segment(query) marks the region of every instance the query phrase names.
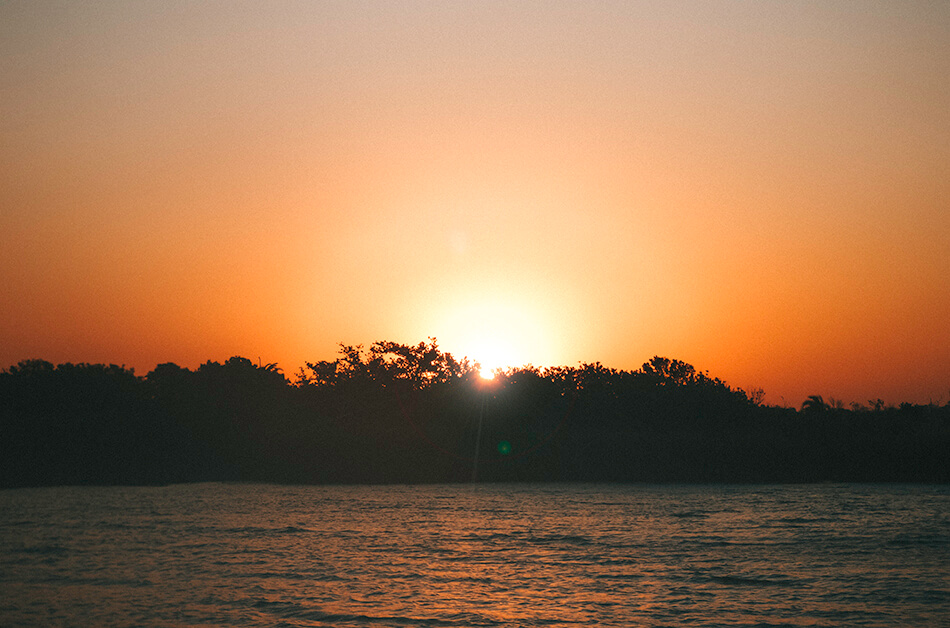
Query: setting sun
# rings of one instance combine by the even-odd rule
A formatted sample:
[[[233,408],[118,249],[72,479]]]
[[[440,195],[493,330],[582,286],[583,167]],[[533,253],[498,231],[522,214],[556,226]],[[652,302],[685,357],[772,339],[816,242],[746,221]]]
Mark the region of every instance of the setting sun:
[[[470,343],[467,352],[471,359],[477,362],[483,374],[491,372],[495,369],[521,365],[516,355],[517,351],[506,345],[502,341],[473,338]]]
[[[527,298],[504,301],[500,299],[486,300],[455,307],[442,313],[438,331],[438,339],[441,346],[458,358],[465,357],[478,364],[482,377],[489,379],[494,376],[494,370],[522,366],[526,364],[546,364],[552,361],[553,348],[548,339],[546,319],[539,309],[526,302]]]

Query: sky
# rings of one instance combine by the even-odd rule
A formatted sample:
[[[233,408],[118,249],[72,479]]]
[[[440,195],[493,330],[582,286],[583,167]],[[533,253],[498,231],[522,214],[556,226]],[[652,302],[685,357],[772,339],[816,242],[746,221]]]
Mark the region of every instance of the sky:
[[[335,358],[339,345],[389,340],[414,344],[434,336],[444,350],[494,366],[596,363],[633,370],[655,355],[679,359],[745,390],[764,388],[767,403],[792,406],[813,393],[849,402],[950,402],[950,2],[785,2],[151,2],[138,2],[0,2],[0,369],[25,359],[124,364],[142,374],[167,361],[191,368],[237,355],[280,365],[289,376],[306,363]]]

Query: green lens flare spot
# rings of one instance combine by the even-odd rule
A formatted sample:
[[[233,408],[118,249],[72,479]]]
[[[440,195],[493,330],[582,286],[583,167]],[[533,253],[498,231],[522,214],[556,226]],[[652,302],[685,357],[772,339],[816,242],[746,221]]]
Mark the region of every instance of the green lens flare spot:
[[[506,455],[510,453],[512,448],[511,443],[505,440],[503,440],[498,443],[497,448],[498,452],[503,455]]]

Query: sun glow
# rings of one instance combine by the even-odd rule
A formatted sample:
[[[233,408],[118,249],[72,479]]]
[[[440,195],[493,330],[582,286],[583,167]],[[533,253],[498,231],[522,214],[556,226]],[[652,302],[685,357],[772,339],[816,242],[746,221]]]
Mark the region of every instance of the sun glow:
[[[483,303],[476,305],[459,308],[446,313],[438,339],[443,347],[457,357],[465,357],[478,365],[480,375],[487,380],[493,378],[497,370],[522,366],[529,363],[543,364],[550,352],[546,339],[544,322],[539,316],[530,314],[528,309],[512,303]]]
[[[518,360],[515,352],[501,339],[478,337],[473,337],[469,344],[470,357],[478,364],[482,377],[488,378],[489,373],[493,377],[494,370],[518,365]]]

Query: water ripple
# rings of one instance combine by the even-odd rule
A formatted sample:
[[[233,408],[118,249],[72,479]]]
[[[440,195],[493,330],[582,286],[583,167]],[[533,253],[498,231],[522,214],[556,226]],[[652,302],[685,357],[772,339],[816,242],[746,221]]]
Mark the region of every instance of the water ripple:
[[[0,625],[182,625],[387,627],[392,626],[659,626],[663,625],[850,626],[950,625],[950,516],[950,487],[855,486],[721,487],[558,486],[291,487],[209,484],[158,488],[44,489],[0,492]]]

